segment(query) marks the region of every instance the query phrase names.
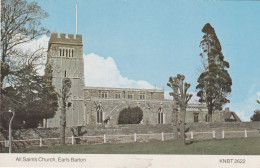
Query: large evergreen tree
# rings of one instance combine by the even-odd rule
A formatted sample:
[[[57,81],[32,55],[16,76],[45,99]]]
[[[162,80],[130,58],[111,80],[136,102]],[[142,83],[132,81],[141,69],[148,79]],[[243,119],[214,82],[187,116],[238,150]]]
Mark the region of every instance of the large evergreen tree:
[[[14,120],[14,128],[18,128],[22,127],[29,128],[37,127],[42,118],[41,109],[41,100],[40,95],[42,91],[42,77],[38,75],[37,74],[36,70],[30,65],[28,65],[15,73],[16,78],[14,83],[13,86],[10,86],[5,89],[6,94],[3,95],[3,101],[8,108],[4,111],[7,111],[9,107],[13,108],[16,114]],[[5,127],[7,127],[6,124]]]
[[[14,74],[16,78],[13,82],[13,85],[8,87],[4,89],[5,94],[3,96],[3,101],[5,105],[3,109],[7,111],[11,106],[16,113],[14,120],[14,128],[22,128],[20,127],[29,128],[34,128],[39,126],[43,119],[52,118],[57,110],[58,106],[58,98],[56,93],[52,84],[52,70],[50,65],[47,65],[44,76],[40,76],[33,65],[27,65],[22,69],[18,71]],[[4,114],[2,120],[5,129],[8,125],[8,114]]]
[[[200,44],[203,51],[200,55],[203,61],[204,69],[197,80],[198,84],[196,88],[198,91],[197,95],[200,99],[198,100],[202,103],[206,103],[208,110],[208,117],[209,115],[208,121],[212,121],[212,115],[214,111],[218,110],[222,110],[223,105],[231,101],[226,98],[231,92],[232,79],[226,69],[229,68],[229,63],[224,60],[224,56],[222,52],[222,48],[214,29],[208,22],[203,28],[202,31],[204,34],[203,39]]]
[[[45,70],[45,74],[43,78],[43,86],[42,90],[41,95],[42,111],[43,118],[46,120],[45,124],[47,123],[47,119],[49,118],[53,118],[55,114],[58,109],[58,95],[53,85],[52,86],[53,73],[52,66],[49,64],[47,64]],[[46,125],[43,125],[43,127],[46,127]]]

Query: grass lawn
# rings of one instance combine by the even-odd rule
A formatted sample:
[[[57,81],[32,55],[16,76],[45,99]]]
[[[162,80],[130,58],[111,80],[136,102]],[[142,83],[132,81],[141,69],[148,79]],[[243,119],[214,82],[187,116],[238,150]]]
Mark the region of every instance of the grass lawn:
[[[260,138],[245,138],[243,139],[233,139],[213,140],[193,141],[188,145],[184,147],[180,146],[178,141],[151,142],[141,143],[135,143],[113,144],[109,143],[105,144],[94,144],[74,145],[54,146],[46,147],[42,147],[22,149],[18,149],[13,152],[18,153],[74,153],[79,154],[83,153],[88,154],[196,154],[221,155],[260,155]]]

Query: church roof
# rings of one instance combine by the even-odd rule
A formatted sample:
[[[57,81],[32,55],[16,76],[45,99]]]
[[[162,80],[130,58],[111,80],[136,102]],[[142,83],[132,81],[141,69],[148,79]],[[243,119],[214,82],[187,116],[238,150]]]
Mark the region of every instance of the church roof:
[[[229,111],[231,112],[225,112],[224,117],[225,121],[232,121],[241,122],[241,120],[237,115],[235,112]]]

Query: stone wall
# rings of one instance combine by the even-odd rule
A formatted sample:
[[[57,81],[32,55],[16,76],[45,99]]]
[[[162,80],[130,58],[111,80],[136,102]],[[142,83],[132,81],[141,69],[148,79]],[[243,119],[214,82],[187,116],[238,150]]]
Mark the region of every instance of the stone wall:
[[[85,87],[84,91],[84,95],[85,99],[94,98],[99,98],[118,99],[127,99],[144,100],[142,99],[151,100],[164,100],[164,90],[154,89],[145,89],[125,88],[117,88],[97,87]],[[127,96],[130,95],[131,95],[131,97]]]
[[[137,100],[115,99],[111,99],[93,98],[85,100],[85,113],[84,111],[86,117],[87,125],[97,125],[102,123],[97,123],[97,104],[101,104],[103,112],[103,120],[109,118],[108,126],[113,126],[113,127],[117,126],[118,117],[122,109],[129,107],[134,107],[138,106],[142,109],[143,113],[143,119],[141,125],[158,124],[158,114],[160,109],[163,114],[163,124],[168,124],[172,122],[172,101],[168,100]],[[194,123],[194,115],[198,115],[198,122],[205,122],[205,117],[207,114],[207,109],[205,106],[198,104],[189,104],[186,110],[186,123]],[[219,112],[213,113],[213,121],[223,121],[223,111]]]
[[[260,129],[260,122],[214,122],[210,123],[197,123],[187,124],[190,129],[191,130],[199,132],[208,131],[214,131],[212,130],[218,131],[227,130],[232,131],[243,130],[247,129],[248,130],[255,130]]]
[[[215,134],[215,138],[218,139],[222,139],[224,133],[224,138],[245,138],[245,136],[250,137],[259,137],[260,139],[260,122],[223,122],[221,123],[198,123],[188,124],[186,125],[190,128],[189,131],[189,135],[187,135],[187,139],[191,139],[190,131],[191,132],[192,130],[194,139],[198,140],[203,139],[212,139],[214,135],[212,134]]]
[[[77,138],[77,132],[76,135],[72,133],[71,129],[76,129],[76,127],[66,129],[66,143],[71,144],[72,142],[71,136],[75,136],[75,143],[104,143],[104,133],[106,136],[106,143],[118,143],[135,142],[135,133],[137,142],[157,141],[161,141],[163,136],[163,140],[168,140],[172,139],[172,128],[171,124],[161,124],[143,125],[139,124],[137,125],[119,125],[116,127],[108,127],[103,125],[99,125],[87,126],[81,128],[80,138]],[[189,127],[189,131],[187,134],[187,139],[191,139],[191,131],[193,132],[193,136],[195,140],[204,139],[212,139],[213,137],[212,132],[215,131],[215,139],[222,139],[222,131],[225,130],[225,138],[241,138],[245,137],[245,133],[243,131],[247,129],[247,137],[260,137],[260,122],[234,122],[226,123],[222,123],[195,123],[187,124],[187,127]],[[59,145],[60,143],[59,134],[60,136],[60,128],[39,128],[35,129],[22,129],[13,131],[13,140],[25,140],[23,141],[14,141],[14,148],[22,148],[41,145],[39,139],[41,138],[43,139],[42,144],[44,146]],[[8,139],[8,131],[1,130],[0,135],[0,151],[3,151],[5,149],[4,144],[4,140]],[[236,131],[240,131],[242,132],[234,132]],[[122,135],[120,136],[114,136],[116,135]]]

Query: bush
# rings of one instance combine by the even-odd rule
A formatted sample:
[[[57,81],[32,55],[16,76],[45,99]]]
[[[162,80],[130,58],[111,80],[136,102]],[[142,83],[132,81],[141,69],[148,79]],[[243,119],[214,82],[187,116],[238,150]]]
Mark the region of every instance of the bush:
[[[251,121],[260,121],[260,113],[256,113],[251,117]]]
[[[126,108],[121,111],[120,112],[118,119],[118,124],[139,124],[141,121],[143,117],[143,110],[142,112],[141,108],[137,107],[132,107],[134,108],[129,107],[127,108]]]

